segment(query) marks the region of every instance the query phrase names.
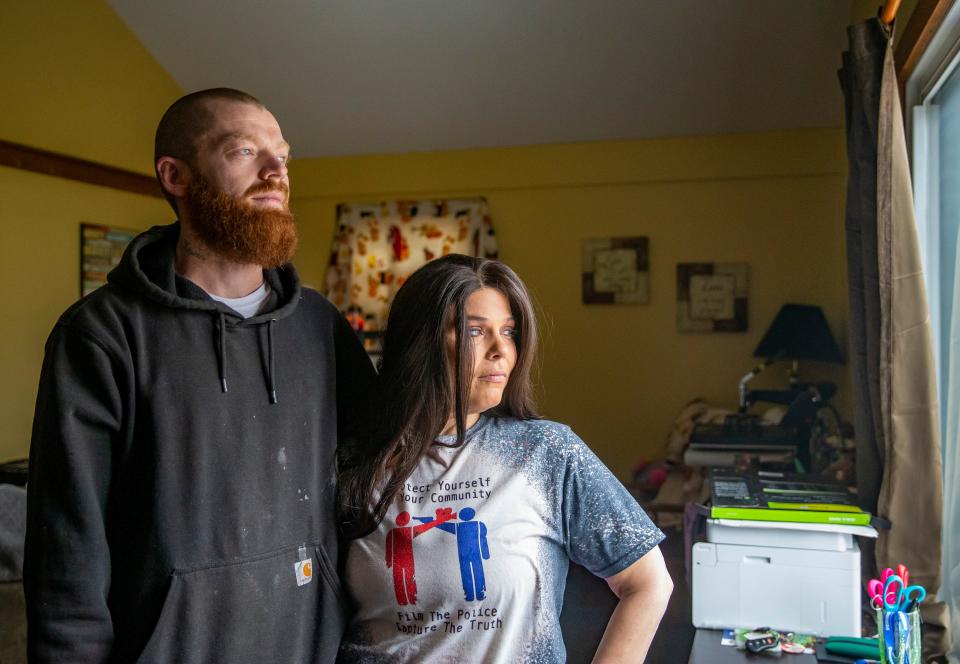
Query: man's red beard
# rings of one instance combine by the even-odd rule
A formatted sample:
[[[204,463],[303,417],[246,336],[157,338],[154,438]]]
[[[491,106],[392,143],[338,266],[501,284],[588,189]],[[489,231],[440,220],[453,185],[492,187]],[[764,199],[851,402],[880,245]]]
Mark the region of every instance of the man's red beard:
[[[286,200],[288,189],[285,183],[265,183],[252,186],[241,196],[234,196],[218,190],[201,176],[197,176],[190,184],[187,194],[186,201],[190,214],[191,228],[207,247],[229,261],[242,264],[254,264],[266,268],[274,268],[289,262],[295,251],[298,239],[294,219],[285,202],[283,209],[259,208],[248,203],[246,199],[260,193],[281,192]]]

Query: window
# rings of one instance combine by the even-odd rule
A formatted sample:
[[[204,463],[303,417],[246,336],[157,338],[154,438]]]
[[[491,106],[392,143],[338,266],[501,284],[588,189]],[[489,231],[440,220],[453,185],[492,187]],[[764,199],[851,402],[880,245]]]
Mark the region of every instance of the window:
[[[960,274],[958,270],[958,243],[960,239],[960,65],[960,3],[956,3],[950,9],[925,48],[907,82],[905,95],[910,138],[916,215],[927,289],[936,359],[941,420],[941,446],[944,478],[942,583],[937,597],[950,608],[950,662],[960,662]]]
[[[939,399],[941,406],[941,433],[945,432],[947,412],[947,395],[951,348],[949,342],[955,290],[958,234],[960,230],[960,66],[960,3],[951,9],[920,59],[906,86],[906,104],[909,129],[916,216],[926,283],[936,361]]]

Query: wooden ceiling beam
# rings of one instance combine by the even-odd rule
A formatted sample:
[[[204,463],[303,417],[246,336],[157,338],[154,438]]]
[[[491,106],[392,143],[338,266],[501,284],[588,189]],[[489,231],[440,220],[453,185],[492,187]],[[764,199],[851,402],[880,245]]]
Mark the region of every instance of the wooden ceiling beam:
[[[163,197],[162,191],[155,178],[136,172],[31,147],[7,141],[0,140],[0,165],[110,188],[153,197]]]

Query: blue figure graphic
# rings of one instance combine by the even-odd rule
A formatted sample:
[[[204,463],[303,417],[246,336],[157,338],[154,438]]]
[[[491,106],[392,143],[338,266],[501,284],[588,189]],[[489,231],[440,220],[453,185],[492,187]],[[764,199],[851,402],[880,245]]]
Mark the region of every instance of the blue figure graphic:
[[[486,588],[482,560],[489,559],[490,555],[486,536],[487,532],[486,525],[482,522],[473,520],[476,514],[474,509],[468,507],[460,510],[458,517],[461,521],[457,523],[447,522],[435,526],[441,530],[456,535],[461,578],[466,601],[479,601],[485,598],[484,592]]]

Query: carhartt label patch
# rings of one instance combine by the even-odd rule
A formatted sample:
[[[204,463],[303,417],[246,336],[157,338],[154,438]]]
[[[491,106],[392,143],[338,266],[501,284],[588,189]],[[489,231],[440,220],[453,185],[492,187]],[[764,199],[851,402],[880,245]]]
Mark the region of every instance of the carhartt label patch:
[[[298,586],[302,586],[311,582],[312,578],[312,562],[311,558],[306,560],[300,560],[294,564],[296,577]]]

